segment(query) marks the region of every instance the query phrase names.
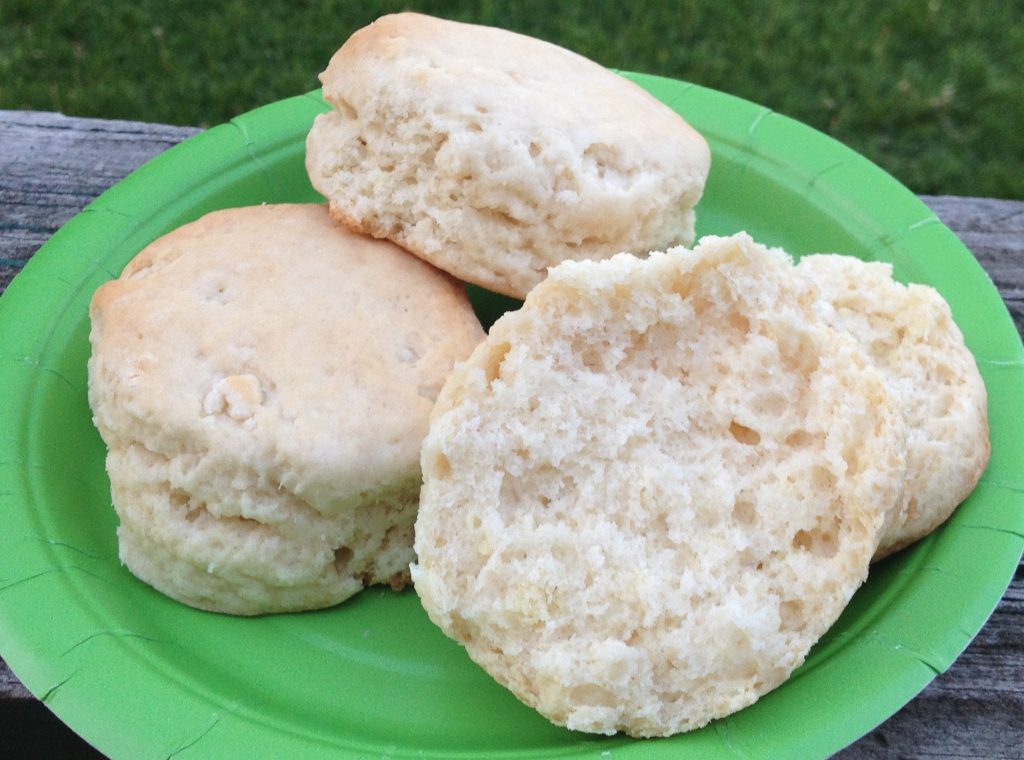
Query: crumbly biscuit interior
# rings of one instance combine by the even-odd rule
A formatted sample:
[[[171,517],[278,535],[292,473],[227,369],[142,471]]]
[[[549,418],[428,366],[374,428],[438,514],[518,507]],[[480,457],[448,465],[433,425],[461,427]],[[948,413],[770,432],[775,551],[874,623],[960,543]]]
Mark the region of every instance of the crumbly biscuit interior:
[[[864,579],[885,512],[897,500],[904,464],[902,421],[880,378],[848,339],[809,319],[805,304],[784,283],[790,267],[779,255],[728,240],[694,266],[685,251],[557,269],[518,313],[495,325],[487,342],[446,382],[422,454],[424,478],[413,577],[429,615],[494,675],[553,721],[581,730],[656,735],[686,730],[744,706],[786,679]],[[589,274],[614,272],[596,286]]]

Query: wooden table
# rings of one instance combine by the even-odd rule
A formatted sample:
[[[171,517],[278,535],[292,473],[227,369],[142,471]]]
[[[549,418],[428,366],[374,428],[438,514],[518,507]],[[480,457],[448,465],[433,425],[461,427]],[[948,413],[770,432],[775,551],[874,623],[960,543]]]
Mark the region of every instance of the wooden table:
[[[48,236],[96,196],[152,156],[196,133],[197,129],[142,123],[72,118],[50,113],[0,111],[0,293]],[[843,758],[890,757],[941,758],[1024,758],[1024,567],[1022,563],[998,608],[981,632],[951,668],[937,678],[905,708],[841,754]],[[931,195],[923,199],[962,240],[993,278],[1020,332],[1024,333],[1024,202]],[[36,701],[0,659],[0,756],[11,756],[11,747],[25,750],[25,756],[87,757],[96,754]]]

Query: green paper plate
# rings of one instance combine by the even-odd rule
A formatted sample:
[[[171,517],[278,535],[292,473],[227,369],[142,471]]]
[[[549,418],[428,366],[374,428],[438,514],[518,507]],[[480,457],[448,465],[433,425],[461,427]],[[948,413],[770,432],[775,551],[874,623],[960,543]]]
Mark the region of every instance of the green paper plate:
[[[592,737],[556,728],[499,687],[429,623],[414,594],[370,589],[339,607],[315,613],[243,619],[198,612],[165,598],[132,577],[119,563],[102,444],[93,427],[86,398],[87,306],[92,292],[152,239],[215,208],[270,202],[321,200],[305,179],[304,134],[324,103],[315,93],[274,103],[196,136],[149,162],[88,206],[40,250],[0,301],[0,516],[0,642],[4,657],[26,685],[69,725],[106,754],[129,758],[348,756],[382,757],[764,757],[825,755],[851,742],[895,712],[956,658],[984,623],[1009,583],[1024,546],[1024,465],[1019,400],[1024,394],[1024,356],[1020,339],[995,289],[973,257],[918,199],[870,162],[818,132],[754,104],[697,86],[643,75],[628,75],[683,115],[709,138],[715,161],[699,215],[699,234],[747,230],[760,241],[794,252],[835,251],[893,262],[898,278],[932,284],[946,297],[978,361],[990,394],[992,459],[978,488],[947,525],[908,551],[877,565],[847,611],[788,682],[748,709],[696,732],[662,740]],[[493,314],[508,304],[476,291],[477,304]]]

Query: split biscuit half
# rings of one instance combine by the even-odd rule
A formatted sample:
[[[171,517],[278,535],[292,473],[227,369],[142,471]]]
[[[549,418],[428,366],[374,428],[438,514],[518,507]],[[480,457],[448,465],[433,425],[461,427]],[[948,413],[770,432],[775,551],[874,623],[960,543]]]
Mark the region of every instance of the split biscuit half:
[[[693,252],[679,248],[640,259],[624,254],[599,262],[564,262],[528,295],[523,308],[496,321],[484,343],[445,381],[422,452],[424,483],[416,526],[415,587],[429,616],[498,681],[553,722],[581,731],[656,737],[690,730],[745,707],[784,681],[836,619],[865,578],[885,521],[899,502],[905,468],[905,427],[896,398],[853,338],[832,329],[815,316],[816,292],[793,274],[792,260],[741,235],[704,239]]]
[[[908,428],[906,484],[898,513],[886,528],[875,559],[882,558],[919,540],[944,522],[975,487],[988,462],[990,452],[986,387],[946,301],[933,288],[918,284],[904,285],[893,280],[891,265],[832,254],[805,256],[798,263],[797,272],[809,278],[820,291],[822,319],[853,336],[880,370],[898,400]]]

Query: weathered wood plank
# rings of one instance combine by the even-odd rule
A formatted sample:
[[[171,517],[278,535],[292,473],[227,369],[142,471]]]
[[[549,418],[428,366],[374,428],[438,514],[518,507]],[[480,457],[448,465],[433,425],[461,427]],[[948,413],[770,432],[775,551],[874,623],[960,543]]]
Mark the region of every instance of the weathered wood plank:
[[[0,111],[0,293],[31,256],[56,230],[98,195],[148,159],[201,130],[193,128],[110,120],[79,119],[53,113],[14,111]]]
[[[7,666],[4,660],[0,657],[0,700],[7,699],[34,699],[32,695],[20,682]],[[2,713],[2,706],[0,706],[0,713]]]
[[[48,237],[96,196],[153,155],[200,131],[192,128],[130,122],[72,118],[50,113],[0,111],[0,292]],[[956,663],[895,716],[839,755],[843,758],[910,757],[930,758],[1019,757],[1024,746],[1024,564],[991,619]],[[993,279],[1019,328],[1024,333],[1024,202],[931,195],[922,199],[961,238]],[[0,659],[0,728],[5,724],[5,706],[31,704],[34,699]],[[33,730],[58,732],[65,730],[55,718]]]
[[[974,255],[992,279],[1008,308],[1020,333],[1024,336],[1024,202],[1003,200],[946,196],[921,196],[941,220],[954,232]]]

